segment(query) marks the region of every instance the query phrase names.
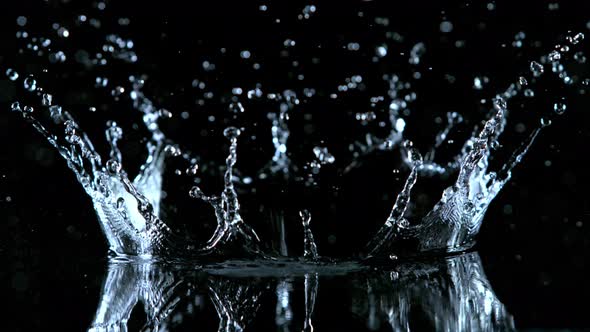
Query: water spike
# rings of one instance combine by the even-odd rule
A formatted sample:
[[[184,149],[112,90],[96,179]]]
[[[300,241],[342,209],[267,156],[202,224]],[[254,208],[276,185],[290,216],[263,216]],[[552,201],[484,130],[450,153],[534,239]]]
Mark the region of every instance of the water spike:
[[[317,260],[319,257],[316,244],[310,226],[311,217],[311,213],[307,210],[303,210],[299,212],[301,218],[304,231],[304,259]]]

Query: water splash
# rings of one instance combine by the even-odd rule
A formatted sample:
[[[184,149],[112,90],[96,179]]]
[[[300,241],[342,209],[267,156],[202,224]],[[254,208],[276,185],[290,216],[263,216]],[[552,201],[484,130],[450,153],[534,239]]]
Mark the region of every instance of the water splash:
[[[230,144],[225,167],[223,192],[217,196],[209,196],[197,185],[190,190],[190,196],[209,203],[215,211],[217,226],[211,238],[203,246],[179,236],[161,219],[162,185],[166,157],[181,157],[191,161],[185,173],[196,177],[200,165],[164,134],[159,125],[159,120],[172,117],[172,113],[158,106],[144,94],[146,75],[130,75],[127,83],[114,82],[101,75],[92,78],[96,87],[110,92],[110,98],[118,102],[129,97],[133,107],[142,117],[143,125],[149,134],[145,142],[147,157],[135,178],[130,181],[127,160],[118,146],[125,131],[114,121],[107,122],[106,139],[109,145],[108,157],[105,162],[74,117],[61,106],[59,100],[45,90],[34,76],[8,68],[5,72],[9,80],[20,84],[30,95],[41,97],[39,106],[15,101],[10,108],[32,124],[60,153],[92,201],[111,251],[116,255],[124,256],[180,258],[214,258],[221,260],[238,256],[275,258],[265,253],[261,239],[241,216],[237,190],[234,185],[237,159],[237,141],[242,129],[227,127],[224,133]],[[560,45],[537,61],[531,61],[528,68],[533,76],[521,76],[504,91],[496,96],[493,106],[483,124],[474,126],[473,133],[465,142],[460,152],[448,163],[439,162],[437,150],[444,144],[455,127],[463,123],[463,117],[454,111],[447,114],[447,124],[434,138],[434,142],[424,157],[405,136],[406,120],[411,113],[409,107],[418,97],[412,86],[421,76],[420,71],[413,72],[412,78],[404,80],[401,75],[389,74],[380,76],[388,87],[386,95],[371,98],[371,107],[386,103],[385,119],[378,125],[387,130],[386,136],[369,132],[348,147],[354,159],[341,171],[345,174],[362,164],[363,157],[377,151],[401,150],[403,163],[410,171],[403,188],[396,198],[389,217],[366,246],[366,258],[387,257],[430,251],[460,251],[472,246],[488,206],[508,181],[515,166],[519,164],[541,130],[552,122],[550,117],[542,117],[538,126],[497,172],[488,170],[489,160],[506,126],[510,100],[519,94],[533,96],[535,82],[551,71],[568,87],[579,79],[568,72],[562,62],[571,55],[579,62],[583,55],[573,49],[585,38],[582,33],[566,36],[567,45]],[[280,102],[278,113],[269,113],[274,153],[270,162],[258,175],[264,179],[267,172],[286,175],[298,169],[287,153],[288,141],[292,134],[289,127],[290,113],[301,102],[297,96],[310,98],[315,95],[314,89],[305,88],[302,95],[288,89],[278,94],[267,94],[268,99]],[[425,216],[408,218],[412,189],[420,176],[446,175],[455,182],[443,191],[441,198]],[[113,60],[132,64],[138,61],[132,40],[111,34],[104,37],[103,53],[74,57],[80,63],[90,68],[105,66]],[[318,262],[317,248],[309,226],[310,214],[303,211],[304,245],[304,259]],[[345,79],[328,98],[337,99],[339,95],[363,89],[364,77],[356,73]],[[316,159],[310,165],[317,171],[323,165],[334,163],[336,159],[320,141],[313,150]],[[426,43],[418,42],[411,47],[407,61],[414,68],[419,68],[424,62]],[[363,125],[377,120],[376,112],[353,112]],[[47,60],[51,63],[69,61],[71,52],[57,51]],[[55,29],[60,39],[67,39],[75,28],[56,25]],[[48,39],[34,37],[40,45],[30,45],[33,53],[53,43]],[[552,106],[556,115],[562,115],[568,106],[561,99]],[[387,48],[380,42],[377,54],[377,60],[387,57]],[[302,17],[308,19],[317,9],[310,4],[303,11]],[[237,114],[243,113],[244,107],[235,101],[230,108]],[[346,48],[357,53],[361,49],[360,43],[350,42]],[[214,71],[216,65],[206,60],[202,63],[205,71]],[[477,89],[484,89],[485,77],[474,81]],[[258,86],[253,93],[248,92],[248,98],[263,96]],[[252,57],[252,53],[241,51],[240,58],[246,61]],[[242,88],[232,88],[233,97],[242,93]],[[17,37],[25,40],[29,39],[28,33],[20,32]],[[196,86],[203,90],[207,84],[198,80]],[[296,48],[297,43],[289,39],[288,48]],[[214,92],[205,92],[206,98]],[[444,29],[451,33],[452,26]]]

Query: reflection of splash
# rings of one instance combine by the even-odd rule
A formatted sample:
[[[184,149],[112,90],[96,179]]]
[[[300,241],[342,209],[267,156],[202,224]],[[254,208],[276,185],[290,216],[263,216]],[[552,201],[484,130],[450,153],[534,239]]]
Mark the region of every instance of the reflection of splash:
[[[373,327],[383,319],[396,331],[408,330],[413,322],[411,318],[422,317],[421,325],[427,322],[437,331],[479,331],[514,330],[514,323],[512,317],[495,295],[484,273],[479,255],[475,252],[461,255],[431,262],[420,262],[404,264],[388,275],[367,278],[367,288],[360,291],[367,291],[368,299],[366,306],[360,305],[354,308],[358,314],[369,314],[368,327]]]
[[[217,265],[197,270],[191,270],[181,266],[140,263],[111,263],[103,288],[91,331],[111,331],[126,330],[128,321],[135,305],[142,301],[146,315],[145,328],[151,330],[167,330],[179,325],[190,315],[195,314],[193,306],[187,309],[179,303],[195,303],[194,299],[204,295],[208,295],[219,317],[219,331],[243,331],[254,319],[260,307],[266,304],[267,295],[276,293],[276,317],[267,319],[275,322],[278,329],[284,331],[300,329],[307,331],[313,330],[312,319],[314,313],[316,298],[321,297],[319,293],[320,284],[329,288],[336,276],[349,284],[353,315],[366,318],[368,329],[377,329],[383,324],[389,324],[394,331],[407,330],[415,324],[430,324],[434,329],[447,331],[512,330],[514,326],[512,317],[496,297],[483,271],[481,261],[477,253],[470,253],[459,256],[401,263],[393,271],[373,273],[368,269],[338,276],[342,271],[318,266],[294,266],[293,271],[288,271],[293,263],[284,264],[281,268],[273,268],[263,264],[251,267],[253,274],[243,274],[238,270]],[[292,299],[301,296],[305,299],[305,307],[293,305]],[[292,294],[302,286],[303,295]]]

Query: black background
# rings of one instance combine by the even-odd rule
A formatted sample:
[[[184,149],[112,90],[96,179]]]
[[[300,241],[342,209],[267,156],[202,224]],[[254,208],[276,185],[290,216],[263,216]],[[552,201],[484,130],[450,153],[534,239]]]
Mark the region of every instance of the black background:
[[[431,119],[453,109],[476,122],[485,113],[478,100],[492,97],[528,71],[528,62],[550,51],[570,31],[584,31],[588,37],[589,7],[582,1],[559,2],[559,11],[548,10],[549,2],[495,2],[496,10],[488,11],[484,2],[390,2],[384,1],[314,3],[319,10],[308,22],[295,19],[305,3],[268,3],[269,11],[262,14],[257,7],[264,3],[223,1],[189,5],[177,0],[160,3],[131,2],[109,3],[103,17],[105,34],[117,28],[116,18],[130,16],[132,25],[123,32],[134,40],[140,60],[136,66],[150,75],[147,88],[157,101],[176,115],[162,127],[170,136],[201,155],[220,164],[227,150],[221,132],[226,123],[217,123],[201,133],[206,116],[225,111],[228,102],[216,99],[203,107],[194,106],[196,92],[189,87],[193,78],[204,77],[221,96],[234,86],[252,87],[256,81],[277,92],[292,86],[303,88],[307,83],[327,92],[358,71],[372,83],[384,72],[411,73],[406,59],[390,46],[391,59],[381,66],[370,65],[370,58],[352,55],[340,49],[350,40],[375,45],[384,32],[357,17],[359,9],[368,17],[387,16],[391,22],[389,29],[406,37],[397,47],[406,52],[419,40],[426,44],[424,76],[417,86],[418,100],[413,108],[418,126],[409,121],[408,134],[424,151],[437,129]],[[522,121],[531,129],[551,108],[557,96],[567,95],[568,111],[547,128],[488,211],[477,246],[495,293],[513,315],[518,327],[588,327],[587,311],[590,204],[587,156],[590,134],[588,97],[569,95],[549,81],[533,102],[522,103]],[[90,202],[63,161],[35,131],[8,108],[10,104],[24,93],[2,78],[0,92],[0,214],[3,238],[0,249],[8,259],[4,272],[15,304],[7,313],[25,314],[15,321],[25,330],[54,326],[62,330],[86,329],[95,309],[106,262],[106,247]],[[323,140],[337,158],[336,165],[324,168],[316,190],[293,184],[282,194],[275,184],[261,187],[258,195],[243,195],[244,218],[268,239],[265,224],[268,210],[285,209],[294,254],[301,250],[297,209],[310,208],[314,216],[313,226],[321,255],[348,256],[357,252],[387,215],[402,182],[390,173],[398,158],[385,154],[368,158],[368,162],[345,177],[335,171],[346,164],[338,152],[356,136],[349,111],[367,109],[369,97],[383,92],[369,85],[368,89],[335,102],[323,97],[304,106],[305,113],[314,113],[314,129],[305,129],[301,115],[292,117],[292,159],[301,165],[312,159],[311,147]],[[2,41],[0,61],[2,68],[14,67],[23,72],[39,73],[44,64],[35,57],[16,54],[16,16],[27,15],[32,30],[49,31],[48,23],[63,22],[90,5],[81,1],[62,5],[54,1],[26,1],[2,6]],[[117,117],[115,103],[99,92],[82,93],[88,81],[70,73],[82,71],[69,61],[38,77],[58,101],[72,110],[95,141],[101,141],[103,126],[92,123],[98,117]],[[260,136],[258,142],[241,141],[238,168],[251,175],[273,155],[264,114],[275,106],[245,102],[246,115],[228,122],[246,126],[252,118],[260,124],[249,132]],[[202,205],[179,198],[179,204],[165,211],[177,224],[204,223],[213,216]],[[298,41],[289,59],[298,58],[305,68],[306,83],[297,83],[286,60],[277,56],[286,37]],[[240,65],[239,51],[249,49],[264,68],[258,75]],[[100,47],[100,38],[77,38],[73,33],[68,47]],[[527,42],[540,41],[539,47],[511,48],[515,33],[525,30]],[[436,198],[442,187],[425,181],[416,189]],[[473,76],[488,75],[490,82],[483,91],[472,90]],[[105,75],[123,80],[129,67],[110,67]],[[220,68],[212,74],[203,73],[200,63],[209,58]],[[454,24],[453,32],[444,35],[438,30],[444,16]],[[195,112],[190,121],[175,121],[182,110]],[[218,177],[203,187],[208,193],[219,189]],[[85,113],[89,104],[105,110],[97,116]],[[441,84],[445,72],[457,77],[455,84]],[[178,196],[188,191],[177,177],[170,186],[179,186]],[[463,51],[457,51],[453,45],[458,38],[467,41]],[[319,55],[322,64],[314,68],[305,61]],[[588,65],[578,68],[580,77],[590,77]],[[507,131],[506,143],[519,140]],[[221,56],[217,50],[227,47],[227,56]],[[319,310],[316,317],[333,317]],[[259,212],[258,204],[264,204],[267,210]],[[318,51],[315,43],[325,45]]]

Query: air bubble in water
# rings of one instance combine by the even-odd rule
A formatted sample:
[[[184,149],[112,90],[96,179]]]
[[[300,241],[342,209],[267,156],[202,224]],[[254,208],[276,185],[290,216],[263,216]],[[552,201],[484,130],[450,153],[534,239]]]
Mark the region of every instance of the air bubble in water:
[[[34,91],[37,87],[37,83],[35,79],[31,76],[30,76],[26,78],[23,83],[25,89],[26,89],[29,91]]]
[[[6,70],[6,76],[7,76],[9,80],[14,81],[18,79],[19,75],[14,69],[13,69],[10,68]]]
[[[123,197],[120,197],[117,199],[116,206],[119,211],[122,211],[124,209],[125,199]]]
[[[24,106],[23,111],[27,113],[32,113],[34,110],[35,109],[31,106]]]
[[[530,98],[535,96],[534,91],[530,89],[526,89],[524,92],[524,96]]]
[[[544,73],[544,66],[539,63],[535,61],[531,61],[530,65],[530,69],[535,77],[537,77]]]
[[[557,102],[556,104],[555,102],[553,109],[556,114],[560,115],[564,113],[565,113],[567,106],[566,104],[561,102]]]
[[[519,81],[518,81],[521,87],[522,86],[527,86],[528,84],[528,82],[525,77],[521,76],[519,77]]]

